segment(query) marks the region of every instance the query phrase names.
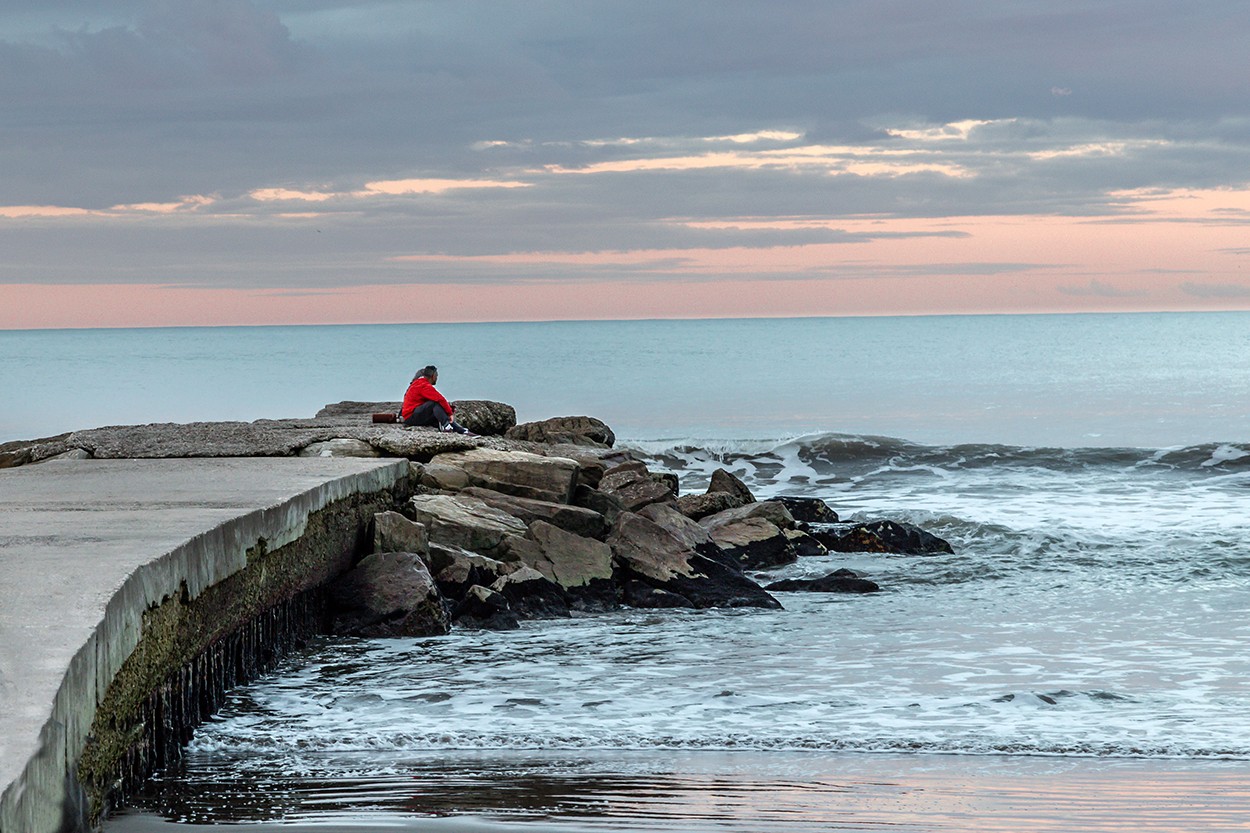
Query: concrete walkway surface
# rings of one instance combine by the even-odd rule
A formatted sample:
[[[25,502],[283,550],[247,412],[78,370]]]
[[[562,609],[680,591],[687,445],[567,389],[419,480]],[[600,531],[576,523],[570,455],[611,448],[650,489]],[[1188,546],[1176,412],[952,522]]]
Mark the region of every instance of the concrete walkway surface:
[[[60,460],[0,471],[0,832],[35,833],[58,818],[68,770],[81,752],[98,703],[111,680],[137,643],[144,611],[177,593],[184,581],[191,597],[246,566],[246,551],[263,538],[270,551],[299,538],[310,515],[338,499],[388,489],[407,476],[408,460],[335,458],[204,458],[136,460]]]

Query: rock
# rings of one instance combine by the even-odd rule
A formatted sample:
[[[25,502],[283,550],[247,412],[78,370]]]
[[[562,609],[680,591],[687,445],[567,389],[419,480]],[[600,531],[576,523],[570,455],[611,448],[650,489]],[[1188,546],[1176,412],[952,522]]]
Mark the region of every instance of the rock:
[[[789,542],[792,549],[798,557],[813,557],[826,555],[828,550],[821,542],[811,535],[798,529],[782,531]]]
[[[867,593],[880,591],[880,587],[874,582],[860,577],[852,571],[844,568],[816,579],[788,579],[770,583],[765,589],[769,591],[799,591],[837,593]]]
[[[428,462],[437,455],[478,449],[484,441],[480,438],[451,432],[443,432],[431,427],[408,427],[400,425],[377,425],[372,427],[368,441],[380,450],[390,455]]]
[[[609,526],[613,525],[621,512],[625,511],[624,505],[619,498],[579,483],[575,490],[572,505],[592,510],[602,515]]]
[[[623,600],[628,606],[638,608],[695,608],[694,604],[687,598],[678,594],[656,588],[636,579],[626,582],[623,591]]]
[[[509,563],[455,547],[432,544],[426,557],[430,572],[444,597],[453,600],[461,599],[471,586],[477,584],[489,587],[502,576],[517,568],[517,564]]]
[[[618,606],[618,588],[614,582],[613,555],[611,548],[603,542],[576,535],[541,520],[536,520],[530,525],[529,538],[534,546],[513,548],[513,552],[528,566],[533,568],[564,591],[572,608],[587,611],[598,611],[614,609]]]
[[[537,570],[528,566],[522,566],[498,579],[489,587],[506,598],[512,610],[518,617],[527,619],[542,618],[566,618],[570,616],[570,610],[566,597],[559,586],[545,577]]]
[[[598,487],[600,491],[615,496],[627,512],[634,512],[651,503],[672,501],[677,496],[669,484],[651,478],[650,473],[642,463],[626,463],[607,470]]]
[[[374,413],[399,413],[402,403],[398,401],[388,402],[341,401],[337,403],[327,404],[316,413],[315,418],[321,419],[334,417],[355,416],[369,417]]]
[[[361,440],[346,438],[336,438],[328,440],[315,442],[298,451],[298,456],[303,457],[379,457],[380,453],[368,443]]]
[[[680,485],[680,481],[677,473],[667,472],[649,472],[648,475],[651,479],[665,486],[672,494],[675,499],[679,491]]]
[[[780,528],[762,517],[749,517],[744,519],[718,525],[709,531],[712,539],[726,555],[747,569],[763,569],[791,563],[797,560],[797,556],[784,533]]]
[[[480,448],[471,451],[441,455],[436,463],[457,467],[464,471],[472,485],[517,496],[559,503],[570,503],[577,482],[578,464],[572,460],[522,452],[512,452]]]
[[[520,627],[519,620],[502,594],[481,585],[472,585],[453,609],[452,618],[457,626],[473,629],[500,630],[514,630]]]
[[[914,525],[887,520],[880,520],[867,523],[812,528],[811,534],[832,552],[872,552],[890,554],[920,555],[953,554],[953,550],[948,542]]]
[[[525,535],[527,525],[512,515],[490,506],[478,498],[442,495],[417,495],[410,500],[415,519],[426,526],[431,542],[488,555],[501,551],[506,537]]]
[[[44,462],[54,460],[78,460],[93,459],[90,452],[81,448],[71,448],[65,451],[36,462]]]
[[[639,514],[655,523],[686,546],[697,551],[702,547],[714,544],[709,532],[698,523],[685,516],[673,504],[649,504],[640,510]]]
[[[710,530],[723,525],[737,522],[751,518],[761,518],[782,529],[790,529],[795,527],[795,520],[781,502],[769,501],[748,503],[738,507],[727,509],[699,520],[699,524]]]
[[[450,403],[453,408],[455,421],[474,433],[485,436],[504,436],[516,423],[516,413],[513,407],[504,403],[485,400],[455,400]]]
[[[586,485],[592,488],[597,488],[606,470],[607,465],[596,451],[583,447],[574,446],[566,444],[559,444],[547,447],[538,447],[545,456],[562,457],[576,461],[579,466],[578,483]]]
[[[375,514],[373,520],[373,552],[410,552],[425,555],[429,550],[428,537],[426,527],[410,520],[398,512],[389,511]]]
[[[505,436],[509,439],[513,439],[552,444],[563,443],[610,448],[615,444],[615,435],[607,425],[597,418],[586,416],[569,416],[553,418],[537,422],[523,423],[508,430]]]
[[[607,542],[612,549],[619,579],[624,582],[636,580],[655,588],[684,597],[696,608],[724,607],[747,607],[780,608],[779,603],[751,580],[729,567],[694,551],[654,522],[640,515],[626,512],[620,516]]]
[[[784,496],[771,499],[782,504],[788,509],[795,520],[804,523],[837,523],[839,519],[837,514],[822,499],[811,497]]]
[[[463,470],[454,466],[432,462],[424,465],[419,480],[420,485],[430,488],[451,491],[458,491],[469,487],[470,483],[468,476]]]
[[[705,494],[692,494],[678,497],[675,503],[677,509],[686,516],[696,521],[719,512],[744,505],[744,501],[739,497],[727,492],[709,492]]]
[[[414,553],[394,552],[371,554],[329,587],[333,633],[370,637],[399,637],[426,636],[447,633],[450,627],[448,612],[430,574],[420,556]]]
[[[603,515],[592,510],[576,506],[518,497],[478,487],[470,487],[461,491],[462,495],[478,498],[489,505],[508,513],[528,524],[541,520],[574,534],[591,538],[601,538],[607,533],[608,525]]]
[[[707,492],[724,492],[737,496],[744,504],[755,502],[755,498],[745,483],[726,469],[720,468],[713,472]]]

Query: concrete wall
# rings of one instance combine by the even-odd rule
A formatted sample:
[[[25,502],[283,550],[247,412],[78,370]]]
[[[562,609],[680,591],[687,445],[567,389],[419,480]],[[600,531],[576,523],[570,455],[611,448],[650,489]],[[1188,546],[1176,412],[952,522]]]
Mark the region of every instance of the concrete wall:
[[[143,721],[142,700],[155,696],[184,667],[218,649],[266,610],[287,604],[344,568],[358,550],[369,517],[407,489],[408,461],[307,458],[54,461],[0,472],[0,786],[0,833],[53,833],[85,827],[99,806],[102,785],[86,779],[95,808],[77,774],[84,750],[93,750],[93,779],[118,770],[118,745],[108,746],[108,735],[127,732]],[[261,630],[261,641],[278,637],[279,630]]]

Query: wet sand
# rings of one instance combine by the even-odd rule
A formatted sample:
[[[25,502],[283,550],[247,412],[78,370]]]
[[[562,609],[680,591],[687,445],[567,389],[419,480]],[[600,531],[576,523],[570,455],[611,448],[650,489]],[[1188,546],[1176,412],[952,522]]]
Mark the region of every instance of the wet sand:
[[[105,825],[105,833],[174,833],[202,824],[246,824],[253,833],[386,830],[470,833],[493,831],[697,831],[893,831],[897,833],[936,831],[1081,831],[1173,831],[1177,833],[1250,830],[1250,762],[781,752],[621,752],[574,751],[538,753],[443,753],[394,761],[383,776],[371,756],[361,778],[326,780],[282,774],[243,787],[228,778],[229,760],[198,763],[181,777],[157,782],[136,808],[116,815]]]

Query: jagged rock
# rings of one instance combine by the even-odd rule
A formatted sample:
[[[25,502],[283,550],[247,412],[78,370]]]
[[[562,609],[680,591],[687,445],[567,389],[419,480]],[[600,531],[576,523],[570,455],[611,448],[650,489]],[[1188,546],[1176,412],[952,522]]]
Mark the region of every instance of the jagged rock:
[[[788,579],[770,583],[765,589],[772,591],[797,591],[851,593],[867,593],[880,591],[880,587],[874,582],[860,577],[853,571],[843,568],[822,577],[814,579]]]
[[[532,547],[517,547],[512,550],[526,565],[535,569],[565,592],[571,606],[578,610],[597,611],[615,609],[618,604],[618,590],[613,580],[613,556],[611,548],[603,542],[574,534],[537,519],[530,525],[529,536]]]
[[[720,468],[713,472],[707,492],[725,492],[739,497],[744,504],[751,503],[757,500],[742,480],[724,468]]]
[[[751,518],[761,518],[782,529],[789,529],[795,527],[795,520],[781,502],[769,501],[748,503],[738,507],[727,509],[699,520],[699,524],[710,530],[723,525],[734,523]]]
[[[435,462],[431,462],[424,465],[419,480],[420,484],[429,488],[451,491],[457,491],[467,488],[470,484],[468,476],[463,470],[454,466],[446,465]]]
[[[827,555],[828,549],[810,534],[798,529],[782,530],[795,554],[800,557],[813,557]]]
[[[415,520],[425,525],[431,542],[489,555],[500,551],[507,536],[523,536],[528,528],[521,520],[489,505],[477,498],[454,495],[418,495],[409,500]]]
[[[430,571],[443,597],[457,601],[475,584],[489,587],[498,579],[520,566],[514,562],[507,562],[464,550],[457,547],[431,543],[426,558]]]
[[[379,452],[368,443],[361,440],[346,438],[336,438],[328,440],[315,442],[298,451],[298,456],[303,457],[380,457]]]
[[[811,528],[811,534],[832,552],[871,552],[891,554],[922,555],[953,554],[953,550],[948,542],[914,525],[887,520],[879,520],[874,522]]]
[[[697,521],[725,510],[745,505],[740,497],[727,492],[709,492],[705,494],[691,494],[678,497],[675,503],[677,509],[687,517]]]
[[[504,436],[516,423],[516,413],[513,407],[504,403],[485,400],[456,400],[451,402],[454,412],[455,421],[474,433],[485,436]]]
[[[502,594],[481,585],[472,585],[453,609],[452,618],[457,626],[473,629],[498,630],[514,630],[520,627],[519,620]]]
[[[461,495],[479,498],[487,504],[510,514],[528,524],[541,520],[574,534],[591,538],[600,538],[607,533],[608,525],[603,515],[592,510],[571,505],[518,497],[479,487],[470,487],[462,490]]]
[[[579,464],[578,483],[593,488],[597,488],[608,466],[600,455],[604,452],[581,446],[576,446],[562,443],[549,446],[534,446],[545,456],[561,457],[573,460]]]
[[[518,617],[527,619],[544,618],[566,618],[570,616],[570,609],[565,594],[559,586],[545,577],[537,570],[528,566],[522,566],[514,571],[500,577],[489,587],[507,599],[512,610]]]
[[[570,503],[577,481],[578,465],[575,461],[564,458],[550,457],[524,452],[512,452],[480,448],[471,451],[441,455],[436,463],[458,467],[466,473],[472,485],[517,496],[559,503]]]
[[[624,505],[619,498],[580,483],[575,490],[572,505],[592,510],[602,515],[609,526],[613,525],[621,512],[625,511]]]
[[[672,494],[674,499],[679,492],[680,482],[678,475],[672,472],[649,472],[648,475],[651,479],[665,486]]]
[[[682,595],[653,587],[641,581],[632,580],[625,583],[623,590],[623,600],[626,605],[637,608],[692,608],[696,607],[691,601]]]
[[[448,612],[430,574],[420,556],[414,553],[395,552],[370,554],[331,586],[332,629],[335,633],[371,637],[404,637],[446,634],[450,627]]]
[[[612,495],[619,500],[626,511],[634,512],[651,503],[673,501],[677,495],[669,484],[652,478],[644,465],[640,463],[626,463],[607,470],[599,485],[599,491]]]
[[[608,539],[619,571],[618,579],[625,582],[636,580],[655,588],[685,597],[697,608],[722,607],[749,607],[780,608],[779,603],[755,583],[730,567],[695,552],[654,522],[640,515],[626,512],[619,517],[614,530]]]
[[[783,504],[790,512],[795,520],[802,523],[837,523],[839,519],[837,513],[828,506],[823,499],[812,497],[782,496],[771,499]]]
[[[425,526],[410,520],[398,512],[389,511],[375,514],[373,520],[373,552],[411,552],[424,555],[429,552],[428,536]]]
[[[747,569],[763,569],[791,563],[798,559],[784,532],[778,526],[761,517],[750,517],[744,519],[722,524],[709,530],[712,539],[725,554]]]
[[[505,436],[509,439],[513,439],[553,444],[560,443],[611,448],[615,442],[615,435],[607,425],[597,418],[586,416],[568,416],[521,424],[509,429]]]

